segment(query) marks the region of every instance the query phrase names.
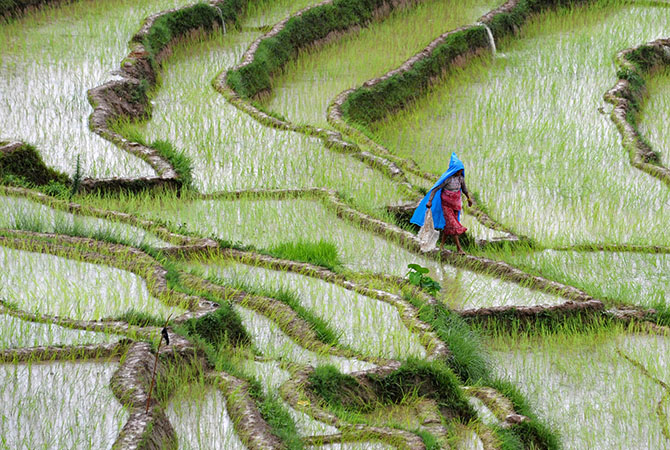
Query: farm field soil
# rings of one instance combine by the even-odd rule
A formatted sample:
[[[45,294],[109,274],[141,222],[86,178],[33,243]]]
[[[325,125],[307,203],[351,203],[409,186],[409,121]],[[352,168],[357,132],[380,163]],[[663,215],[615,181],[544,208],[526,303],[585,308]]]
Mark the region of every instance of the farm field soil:
[[[403,359],[409,357],[425,358],[426,352],[414,333],[404,325],[396,308],[389,304],[356,293],[324,281],[297,274],[232,263],[224,266],[216,265],[201,267],[206,276],[215,276],[231,285],[247,285],[277,292],[293,292],[303,306],[331,325],[338,334],[340,343],[364,355],[393,359]]]
[[[160,301],[151,296],[143,279],[132,273],[110,267],[62,258],[57,256],[12,249],[0,246],[0,265],[8,270],[0,271],[0,283],[5,287],[2,294],[5,299],[13,303],[21,310],[61,316],[81,320],[96,320],[119,316],[131,309],[152,314],[164,318],[172,313],[176,316],[185,311],[180,308],[163,305]]]
[[[52,362],[36,364],[0,364],[0,434],[3,448],[97,449],[110,447],[128,418],[128,413],[118,402],[109,388],[109,380],[119,364],[115,362]]]
[[[214,450],[242,450],[247,449],[235,433],[232,421],[227,412],[225,400],[221,392],[213,387],[200,384],[185,384],[172,397],[165,413],[174,427],[178,438],[180,450],[192,450],[208,448]]]
[[[71,329],[48,323],[37,323],[24,320],[5,314],[0,314],[0,351],[11,348],[46,346],[75,345],[110,343],[120,341],[120,336],[103,333]]]
[[[670,164],[670,131],[667,125],[668,112],[670,111],[670,70],[666,70],[650,77],[646,85],[647,89],[646,97],[642,107],[639,122],[639,126],[641,134],[651,145],[652,149],[659,153],[662,164],[669,168]]]
[[[51,208],[24,198],[0,196],[0,202],[3,206],[3,213],[0,217],[0,228],[16,229],[20,230],[83,236],[109,236],[120,242],[126,242],[136,247],[146,245],[157,248],[166,247],[170,245],[148,232],[139,228],[113,221],[77,215]]]
[[[618,51],[666,35],[670,22],[670,9],[609,2],[552,12],[539,16],[522,29],[520,36],[499,43],[500,55],[473,61],[465,67],[454,71],[428,95],[418,100],[412,108],[373,126],[377,139],[398,155],[415,159],[423,169],[439,174],[445,170],[449,155],[454,151],[465,161],[468,188],[479,193],[492,217],[517,232],[535,239],[544,245],[562,245],[591,242],[669,245],[670,229],[664,225],[670,220],[670,190],[665,184],[630,166],[629,159],[620,142],[620,136],[605,110],[599,113],[603,95],[617,81],[611,59]]]
[[[670,411],[667,402],[670,394],[662,387],[621,355],[627,355],[642,364],[651,376],[668,383],[668,353],[670,342],[667,336],[637,335],[624,333],[600,332],[592,335],[556,335],[516,341],[514,350],[509,350],[510,341],[493,342],[492,357],[496,371],[517,385],[541,414],[558,428],[565,448],[614,449],[649,448],[665,448],[667,442],[661,427],[667,426],[667,415]],[[662,417],[656,411],[660,401],[660,408],[666,416]]]
[[[139,28],[141,21],[149,15],[173,7],[190,4],[188,0],[150,0],[139,2],[128,0],[114,0],[105,2],[85,1],[68,2],[29,14],[22,18],[0,26],[0,115],[0,136],[24,140],[35,145],[48,166],[72,174],[79,154],[84,176],[98,178],[117,176],[154,176],[154,170],[144,161],[121,150],[88,129],[88,118],[92,110],[87,100],[87,90],[105,82],[127,54],[127,45],[130,38]]]
[[[257,32],[237,32],[232,30],[225,35],[221,31],[184,42],[176,47],[172,56],[164,64],[161,84],[152,99],[154,106],[152,119],[144,123],[119,125],[119,131],[128,137],[148,142],[167,139],[189,156],[193,163],[194,186],[199,192],[207,193],[224,190],[323,187],[331,187],[350,195],[360,203],[377,207],[404,200],[402,190],[384,175],[347,155],[339,154],[325,148],[319,139],[305,136],[299,133],[277,130],[264,126],[232,105],[212,87],[212,81],[220,71],[227,69],[238,63],[244,51],[261,34]]]
[[[619,303],[632,304],[648,308],[667,307],[670,296],[670,255],[666,254],[623,252],[604,252],[600,251],[586,252],[545,250],[541,252],[519,253],[504,253],[499,256],[513,264],[557,281],[580,288],[597,298],[609,299]]]
[[[340,92],[359,85],[366,80],[385,73],[399,65],[412,56],[441,34],[464,25],[472,23],[479,17],[500,4],[500,0],[470,0],[458,2],[439,0],[429,0],[396,10],[387,18],[382,21],[374,22],[362,30],[350,33],[325,45],[301,52],[298,58],[288,63],[281,74],[273,79],[271,97],[264,102],[267,109],[278,112],[293,121],[327,127],[326,114],[327,106]]]

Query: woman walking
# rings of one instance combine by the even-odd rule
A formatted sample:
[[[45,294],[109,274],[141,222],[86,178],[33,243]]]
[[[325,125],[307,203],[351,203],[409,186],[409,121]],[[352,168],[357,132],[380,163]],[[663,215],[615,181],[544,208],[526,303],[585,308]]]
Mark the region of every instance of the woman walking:
[[[453,152],[452,154],[449,167],[422,200],[414,213],[411,222],[418,225],[423,226],[427,209],[430,208],[433,218],[435,229],[441,230],[441,248],[442,250],[447,235],[453,236],[459,254],[464,254],[458,237],[468,230],[460,224],[460,217],[462,208],[461,193],[467,197],[468,205],[472,207],[472,201],[464,180],[464,165]]]

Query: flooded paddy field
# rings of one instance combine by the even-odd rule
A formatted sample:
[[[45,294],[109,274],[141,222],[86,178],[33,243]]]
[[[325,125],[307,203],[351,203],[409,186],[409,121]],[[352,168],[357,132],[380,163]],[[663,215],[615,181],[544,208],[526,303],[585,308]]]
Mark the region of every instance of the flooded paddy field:
[[[0,364],[0,418],[0,432],[3,448],[55,448],[59,449],[74,448],[98,449],[111,447],[128,417],[128,413],[118,402],[109,388],[109,381],[117,367],[118,363],[84,362],[52,362],[29,364]]]
[[[647,92],[641,110],[639,125],[640,131],[642,135],[650,144],[653,150],[657,152],[660,157],[661,163],[667,167],[670,166],[670,132],[665,124],[670,108],[670,102],[668,99],[670,91],[670,71],[666,70],[651,76],[647,82],[646,86]]]
[[[101,448],[411,450],[654,449],[670,446],[668,356],[670,278],[670,190],[666,183],[632,166],[603,96],[625,73],[613,64],[617,52],[670,35],[670,8],[654,3],[596,0],[566,6],[564,1],[511,2],[491,16],[503,2],[432,0],[387,3],[380,0],[221,0],[193,5],[179,0],[93,2],[78,0],[23,11],[0,4],[0,140],[19,139],[35,145],[48,167],[73,175],[78,155],[89,187],[82,190],[77,177],[60,191],[28,184],[5,170],[11,151],[0,152],[0,199],[0,448]],[[150,100],[151,114],[106,124],[130,141],[169,148],[162,156],[178,178],[156,178],[151,166],[90,132],[87,90],[119,77],[117,69],[145,63],[158,78],[132,80]],[[403,207],[426,194],[454,151],[463,160],[468,188],[477,202],[462,213],[464,256],[449,237],[444,247],[421,253]],[[378,146],[340,125],[341,136],[328,126],[327,108],[344,90],[373,88],[377,76],[390,82],[389,101],[406,95],[406,84],[421,90],[389,111],[378,105],[382,122],[355,125]],[[662,57],[658,70],[645,74],[645,95],[634,111],[641,135],[666,167],[670,160],[666,131],[668,66]],[[415,56],[414,64],[439,64],[442,71],[420,81],[405,62]],[[251,99],[220,76],[233,68],[248,91],[264,85]],[[159,13],[145,28],[144,55],[130,40],[148,16]],[[442,47],[423,48],[440,35],[457,29]],[[133,91],[115,93],[130,102],[104,107],[133,108]],[[493,42],[484,40],[479,19],[491,26]],[[514,33],[498,36],[514,17]],[[434,50],[452,63],[427,59]],[[329,129],[321,137],[309,125]],[[31,171],[29,161],[12,164]]]
[[[144,280],[135,274],[114,268],[64,258],[57,256],[0,247],[0,260],[6,269],[0,275],[0,280],[5,287],[2,293],[3,297],[20,309],[27,312],[61,316],[79,320],[97,320],[120,316],[129,310],[142,311],[166,318],[170,314],[177,315],[185,310],[180,308],[166,306],[151,295]]]
[[[93,237],[108,236],[120,242],[127,242],[136,247],[147,245],[153,247],[165,247],[170,245],[146,231],[123,223],[73,214],[43,205],[25,198],[2,196],[0,200],[3,206],[3,214],[0,218],[0,228],[80,236],[88,236]]]
[[[661,448],[665,446],[664,430],[667,425],[667,414],[670,410],[667,404],[668,393],[661,383],[667,382],[668,366],[667,354],[669,342],[667,336],[639,335],[619,333],[613,335],[579,336],[557,336],[532,339],[515,349],[495,349],[492,354],[499,371],[520,387],[559,431],[567,448]],[[636,366],[631,360],[641,364]]]

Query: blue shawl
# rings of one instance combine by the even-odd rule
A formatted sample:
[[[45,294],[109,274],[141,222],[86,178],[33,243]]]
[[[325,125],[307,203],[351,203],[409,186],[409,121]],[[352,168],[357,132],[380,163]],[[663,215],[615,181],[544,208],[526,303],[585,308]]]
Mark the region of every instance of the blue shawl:
[[[431,192],[436,189],[447,179],[460,170],[464,170],[464,165],[456,155],[454,151],[452,154],[448,170],[444,172],[437,182],[433,186],[422,200],[416,209],[411,219],[411,222],[419,226],[423,226],[427,207],[426,206]],[[436,192],[432,202],[431,209],[435,229],[443,229],[446,223],[442,209],[441,200],[441,193],[442,189],[436,190]],[[460,210],[459,212],[459,221],[460,219]]]

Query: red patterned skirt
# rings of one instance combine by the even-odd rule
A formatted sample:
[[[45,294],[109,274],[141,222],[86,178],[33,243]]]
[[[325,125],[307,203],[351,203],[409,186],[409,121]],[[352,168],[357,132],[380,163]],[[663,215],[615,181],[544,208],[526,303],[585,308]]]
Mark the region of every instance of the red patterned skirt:
[[[466,232],[468,229],[462,226],[458,219],[458,212],[462,209],[461,196],[461,191],[449,191],[445,189],[442,189],[441,196],[442,209],[446,223],[442,231],[447,235],[460,235]]]

